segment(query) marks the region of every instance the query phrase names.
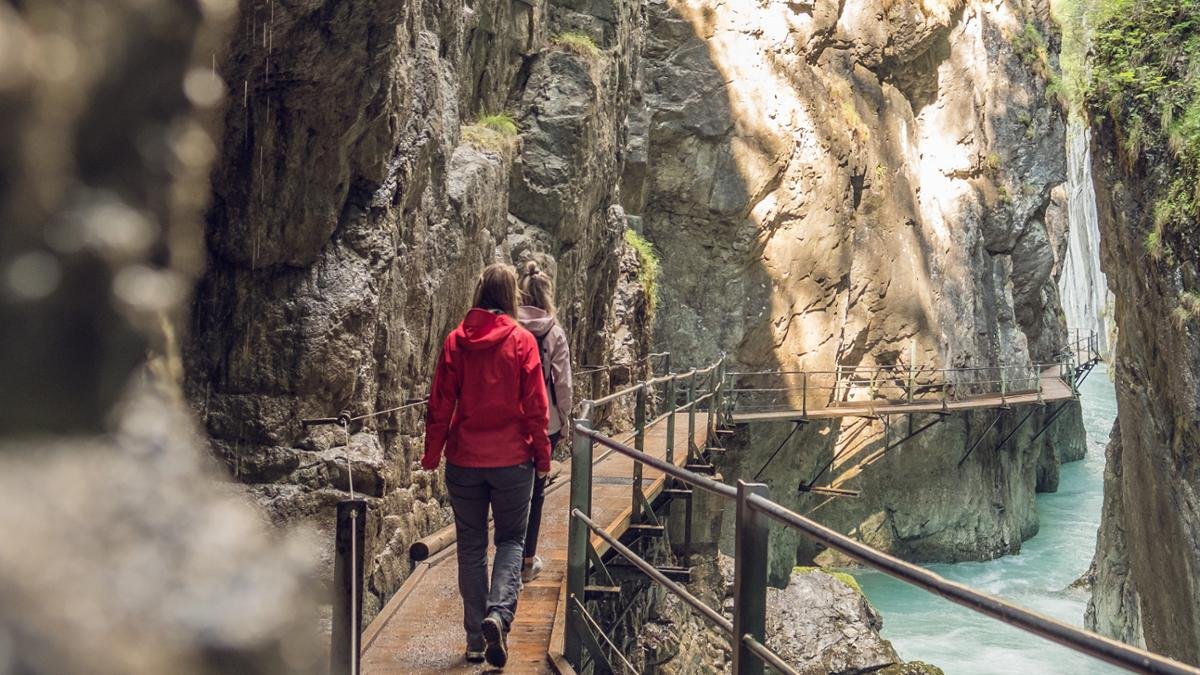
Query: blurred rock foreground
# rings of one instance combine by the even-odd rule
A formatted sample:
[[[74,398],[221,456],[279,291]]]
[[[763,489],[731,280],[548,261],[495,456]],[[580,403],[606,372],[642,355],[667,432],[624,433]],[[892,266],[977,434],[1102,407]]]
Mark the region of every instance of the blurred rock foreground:
[[[60,2],[0,4],[0,261],[0,530],[0,673],[111,673],[308,672],[324,664],[310,592],[311,547],[301,536],[273,533],[253,503],[215,475],[178,394],[180,367],[173,336],[194,278],[202,266],[200,240],[214,140],[208,115],[224,88],[205,64],[237,8],[231,1],[207,0],[199,3],[141,0],[134,2]]]

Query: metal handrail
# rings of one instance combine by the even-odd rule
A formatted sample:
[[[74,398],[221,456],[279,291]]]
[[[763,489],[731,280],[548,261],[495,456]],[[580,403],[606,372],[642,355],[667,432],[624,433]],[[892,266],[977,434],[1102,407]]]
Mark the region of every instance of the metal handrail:
[[[779,666],[766,655],[778,657],[763,645],[766,580],[765,525],[753,515],[762,514],[870,567],[980,613],[1098,659],[1138,672],[1173,675],[1200,675],[1200,669],[1074,627],[958,583],[952,582],[930,571],[877,550],[830,529],[766,498],[767,485],[740,482],[737,489],[630,447],[588,428],[586,419],[575,423],[576,448],[584,449],[589,460],[593,441],[631,458],[637,464],[647,464],[680,481],[738,502],[738,526],[734,533],[739,555],[735,555],[735,597],[733,627],[746,624],[752,628],[734,641],[734,669],[736,673],[762,673],[762,662],[749,663],[744,659],[747,654]],[[590,510],[591,464],[572,465],[572,524],[580,522],[568,550],[568,592],[582,588],[586,573],[586,556],[580,557],[580,533],[596,529],[584,512]],[[643,571],[651,566],[623,546],[615,549]],[[741,617],[744,604],[754,604],[757,616]],[[711,620],[712,609],[684,600]],[[743,547],[757,547],[758,555],[747,555]],[[605,532],[600,537],[612,545],[616,540]],[[762,583],[742,583],[750,575]],[[670,591],[675,584],[664,584]]]

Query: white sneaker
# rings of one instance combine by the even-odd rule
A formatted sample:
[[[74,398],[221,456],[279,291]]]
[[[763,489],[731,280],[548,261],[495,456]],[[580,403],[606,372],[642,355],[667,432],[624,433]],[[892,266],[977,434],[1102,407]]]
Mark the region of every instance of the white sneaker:
[[[528,583],[537,578],[543,567],[543,562],[540,556],[534,556],[532,562],[527,562],[523,564],[521,576],[522,583]]]

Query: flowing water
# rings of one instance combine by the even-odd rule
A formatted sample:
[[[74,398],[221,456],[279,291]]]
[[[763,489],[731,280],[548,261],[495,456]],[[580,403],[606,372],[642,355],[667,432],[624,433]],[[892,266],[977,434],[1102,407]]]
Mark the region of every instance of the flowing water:
[[[1077,626],[1082,626],[1088,592],[1067,587],[1087,570],[1092,557],[1101,513],[1105,446],[1116,412],[1115,392],[1103,364],[1097,366],[1081,387],[1083,416],[1088,442],[1086,459],[1062,466],[1058,492],[1037,496],[1040,532],[1024,543],[1019,554],[985,562],[928,565],[929,569],[951,579]],[[890,640],[903,659],[924,661],[941,667],[947,675],[967,675],[1000,673],[1041,674],[1092,674],[1124,672],[1100,662],[998,622],[879,573],[854,572],[865,594],[884,617],[883,637]]]

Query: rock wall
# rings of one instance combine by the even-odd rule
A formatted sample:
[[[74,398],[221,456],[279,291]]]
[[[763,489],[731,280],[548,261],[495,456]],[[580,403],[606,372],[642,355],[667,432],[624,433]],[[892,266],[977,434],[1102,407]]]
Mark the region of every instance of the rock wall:
[[[348,494],[351,464],[355,489],[369,498],[367,610],[371,615],[409,572],[406,549],[413,540],[447,523],[440,477],[414,466],[420,452],[423,411],[419,406],[355,420],[346,431],[330,426],[302,427],[300,420],[350,411],[357,418],[423,398],[442,339],[464,315],[477,271],[491,261],[539,258],[557,276],[559,308],[578,364],[639,357],[642,302],[634,301],[636,264],[620,275],[625,217],[616,197],[627,104],[641,40],[641,13],[631,0],[588,2],[517,0],[489,3],[437,0],[423,3],[242,3],[229,46],[211,56],[231,91],[212,181],[214,199],[207,223],[208,265],[193,305],[187,350],[188,394],[220,457],[282,524],[308,520],[329,529],[335,502]],[[566,30],[588,35],[595,46],[573,49],[555,39]],[[508,111],[520,133],[510,137],[503,120],[487,123],[479,117]]]
[[[645,166],[628,172],[622,193],[625,207],[642,218],[647,236],[663,251],[663,300],[655,336],[660,346],[698,361],[725,350],[742,370],[807,369],[916,363],[937,367],[980,367],[1055,361],[1066,333],[1056,282],[1066,244],[1064,116],[1046,81],[1054,71],[1055,36],[1047,3],[873,0],[743,4],[693,0],[649,1],[649,26],[638,107],[631,113],[632,161],[644,156]],[[824,504],[820,517],[877,545],[920,559],[971,559],[1012,552],[1037,529],[1034,491],[1055,488],[1059,458],[1078,457],[1084,449],[1077,407],[1032,445],[1029,440],[1051,411],[1041,409],[1003,449],[994,448],[1026,411],[1009,413],[964,464],[958,461],[995,414],[956,415],[857,475],[857,462],[847,461],[828,478],[864,492],[865,498]],[[812,425],[790,443],[765,474],[776,498],[808,510],[820,501],[796,495],[796,485],[814,477],[834,453],[866,457],[907,433],[906,420]],[[789,430],[757,427],[733,456],[726,475],[755,476]]]
[[[1141,637],[1149,649],[1200,665],[1200,473],[1197,469],[1200,428],[1197,404],[1200,399],[1200,344],[1193,319],[1177,319],[1179,310],[1197,284],[1195,239],[1190,228],[1176,244],[1174,260],[1157,259],[1146,252],[1146,233],[1154,229],[1154,203],[1164,198],[1169,183],[1182,169],[1164,147],[1148,148],[1146,156],[1130,164],[1118,136],[1117,124],[1110,117],[1097,128],[1094,160],[1102,242],[1102,263],[1116,299],[1114,317],[1118,334],[1114,357],[1119,423],[1114,429],[1105,476],[1105,502],[1097,548],[1097,571],[1088,618],[1090,626],[1131,642]]]
[[[1101,235],[1101,263],[1116,300],[1114,310],[1117,338],[1112,367],[1116,385],[1118,416],[1108,450],[1104,503],[1095,564],[1096,572],[1088,625],[1125,640],[1142,639],[1149,649],[1200,666],[1200,461],[1200,380],[1200,274],[1200,238],[1195,227],[1200,201],[1196,188],[1200,172],[1200,130],[1177,120],[1200,113],[1200,51],[1187,27],[1200,19],[1200,8],[1188,3],[1148,0],[1116,13],[1099,11],[1093,20],[1089,85],[1086,104],[1093,128],[1092,160]],[[1159,93],[1157,82],[1170,83]]]

